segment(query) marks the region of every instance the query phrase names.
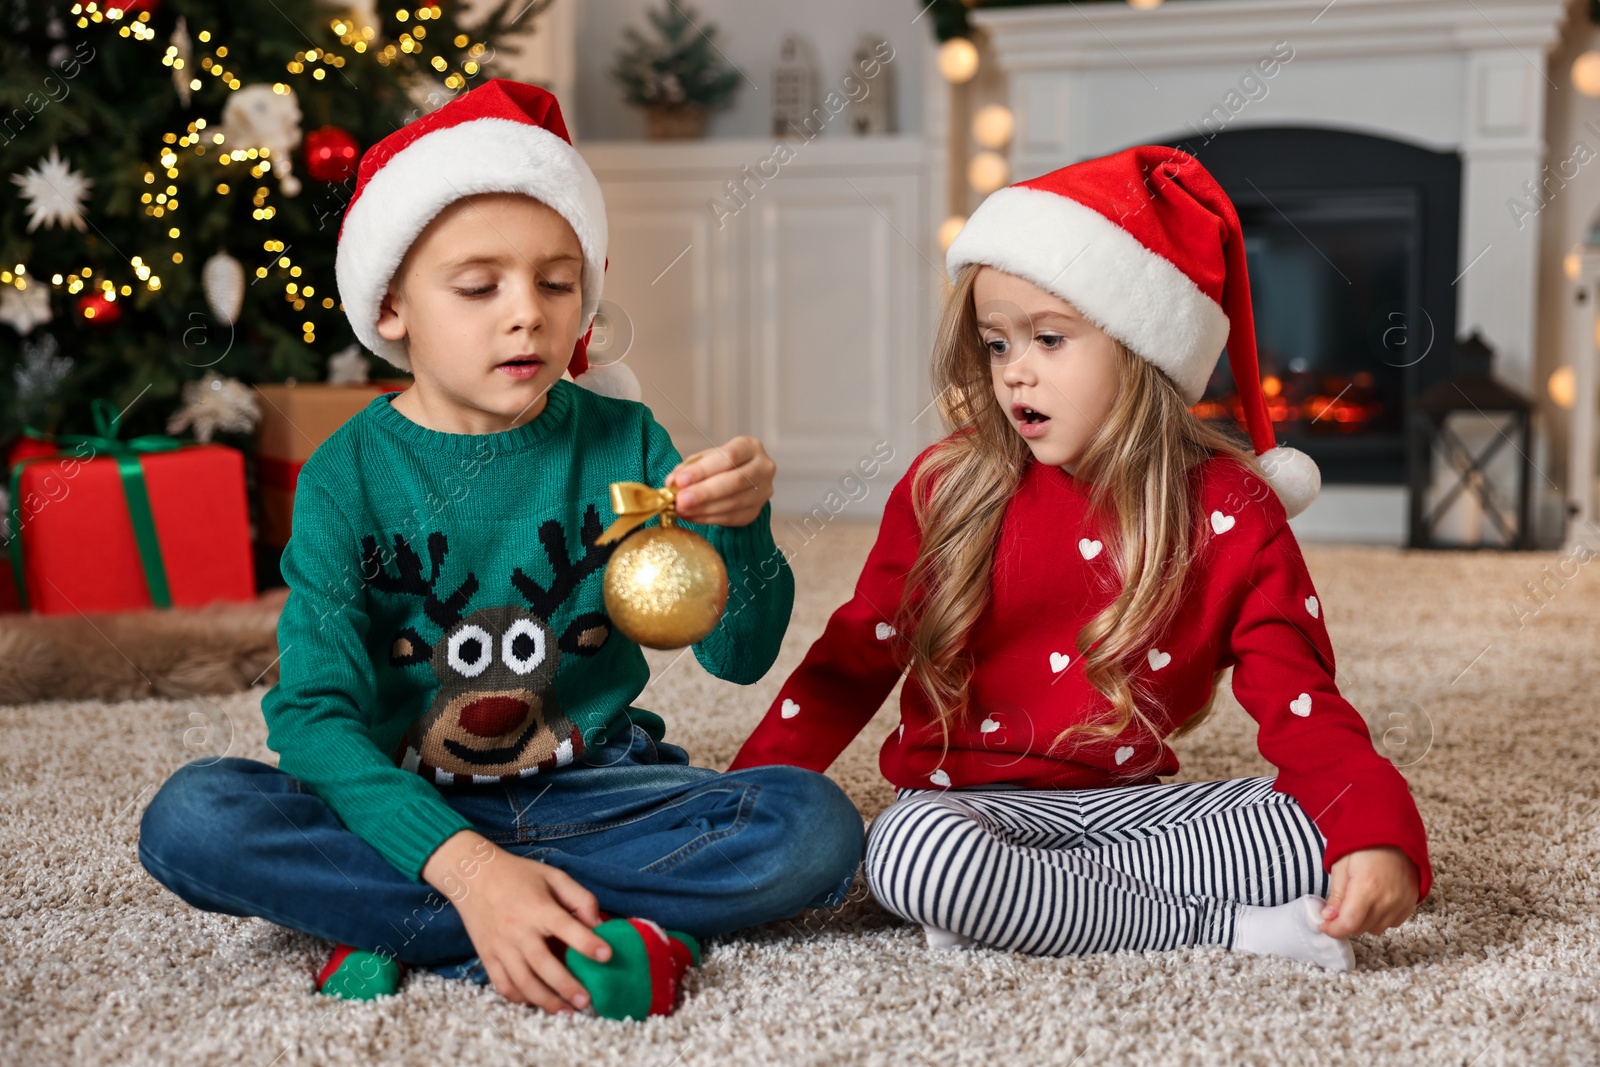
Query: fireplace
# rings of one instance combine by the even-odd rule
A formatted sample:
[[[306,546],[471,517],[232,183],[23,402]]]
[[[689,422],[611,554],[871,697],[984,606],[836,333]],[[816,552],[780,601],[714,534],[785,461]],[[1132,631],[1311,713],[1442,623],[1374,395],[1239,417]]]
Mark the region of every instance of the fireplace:
[[[1223,132],[1206,141],[1168,141],[1196,156],[1219,181],[1239,212],[1246,247],[1262,379],[1276,439],[1304,451],[1317,462],[1326,484],[1401,485],[1407,480],[1407,420],[1411,398],[1444,374],[1455,331],[1454,269],[1456,265],[1461,164],[1455,152],[1434,152],[1390,139],[1340,130],[1272,127]],[[1242,432],[1245,422],[1225,357],[1194,410],[1201,417],[1232,423]]]

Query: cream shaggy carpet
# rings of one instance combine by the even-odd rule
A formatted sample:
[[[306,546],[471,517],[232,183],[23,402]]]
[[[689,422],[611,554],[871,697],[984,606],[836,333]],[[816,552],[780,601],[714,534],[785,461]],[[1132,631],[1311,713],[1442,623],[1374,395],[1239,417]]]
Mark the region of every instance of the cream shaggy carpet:
[[[868,900],[713,942],[676,1015],[639,1024],[545,1017],[482,988],[414,974],[397,997],[357,1004],[324,1001],[306,991],[327,947],[262,921],[213,916],[190,909],[148,877],[135,858],[137,819],[162,778],[201,749],[269,759],[259,709],[262,686],[227,697],[106,703],[38,703],[0,708],[0,1063],[11,1064],[576,1064],[638,1067],[724,1063],[1000,1064],[1589,1064],[1600,1062],[1600,803],[1600,719],[1593,694],[1600,605],[1600,567],[1583,566],[1537,615],[1519,617],[1508,605],[1561,560],[1557,554],[1423,554],[1373,548],[1305,547],[1327,613],[1345,694],[1374,717],[1410,701],[1432,744],[1413,731],[1400,757],[1429,829],[1437,886],[1411,922],[1389,936],[1356,938],[1357,971],[1342,976],[1215,948],[1044,960],[994,952],[938,953]],[[691,656],[651,653],[657,676],[639,703],[666,714],[671,737],[704,764],[723,767],[834,608],[849,595],[874,530],[839,519],[812,540],[785,528],[800,592],[783,655],[767,679],[747,689],[709,679]],[[1272,773],[1254,749],[1254,722],[1227,696],[1216,716],[1179,747],[1185,780]],[[832,771],[870,817],[893,796],[876,774],[875,748],[895,723],[898,694]]]

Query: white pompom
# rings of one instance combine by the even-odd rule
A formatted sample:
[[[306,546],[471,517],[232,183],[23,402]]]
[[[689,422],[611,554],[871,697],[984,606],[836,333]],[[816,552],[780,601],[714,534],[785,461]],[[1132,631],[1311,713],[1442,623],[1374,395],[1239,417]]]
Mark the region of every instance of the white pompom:
[[[1288,516],[1292,518],[1304,511],[1319,494],[1321,482],[1320,471],[1315,462],[1305,453],[1290,447],[1279,446],[1257,455],[1257,459],[1284,506]]]
[[[590,365],[586,372],[573,380],[579,385],[598,394],[615,398],[642,401],[642,388],[634,373],[620,362],[603,365]]]

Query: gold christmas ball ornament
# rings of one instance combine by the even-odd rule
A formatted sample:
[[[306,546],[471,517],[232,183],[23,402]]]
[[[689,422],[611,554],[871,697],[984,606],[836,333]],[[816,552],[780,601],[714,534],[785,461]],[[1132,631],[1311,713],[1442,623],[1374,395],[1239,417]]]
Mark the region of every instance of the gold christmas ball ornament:
[[[613,509],[620,517],[596,540],[600,545],[627,537],[612,553],[603,576],[603,594],[608,616],[619,632],[642,646],[658,649],[677,649],[700,641],[718,625],[727,604],[729,583],[725,565],[715,548],[703,536],[674,524],[674,488],[655,489],[642,483],[620,482],[611,484]],[[652,516],[659,516],[660,525],[628,534]]]

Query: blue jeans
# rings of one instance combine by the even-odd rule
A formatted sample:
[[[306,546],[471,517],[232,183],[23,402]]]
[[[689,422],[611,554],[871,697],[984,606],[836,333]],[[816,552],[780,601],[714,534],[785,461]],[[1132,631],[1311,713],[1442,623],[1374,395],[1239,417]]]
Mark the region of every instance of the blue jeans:
[[[843,790],[823,775],[790,766],[767,766],[727,774],[691,765],[682,747],[656,741],[637,726],[565,768],[512,782],[440,788],[444,799],[501,849],[563,870],[596,896],[601,911],[620,917],[642,917],[701,938],[844,902],[863,853],[864,821]],[[185,901],[207,911],[264,918],[285,927],[482,983],[488,981],[454,905],[427,883],[412,881],[342,823],[325,803],[296,778],[256,760],[224,758],[191,762],[175,771],[152,800],[140,820],[139,856],[146,870]]]

